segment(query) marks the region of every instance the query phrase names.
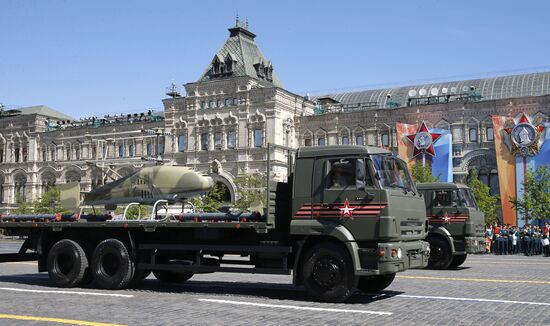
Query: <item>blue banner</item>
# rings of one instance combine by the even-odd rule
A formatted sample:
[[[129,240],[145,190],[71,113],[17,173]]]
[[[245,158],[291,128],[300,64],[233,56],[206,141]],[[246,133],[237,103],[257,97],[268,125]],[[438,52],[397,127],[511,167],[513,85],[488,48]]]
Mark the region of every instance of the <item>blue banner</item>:
[[[432,158],[432,174],[436,177],[442,182],[453,182],[453,175],[452,152],[452,136],[449,130],[434,128],[429,129],[430,133],[437,133],[441,134],[441,135],[434,145],[435,152],[436,156]]]

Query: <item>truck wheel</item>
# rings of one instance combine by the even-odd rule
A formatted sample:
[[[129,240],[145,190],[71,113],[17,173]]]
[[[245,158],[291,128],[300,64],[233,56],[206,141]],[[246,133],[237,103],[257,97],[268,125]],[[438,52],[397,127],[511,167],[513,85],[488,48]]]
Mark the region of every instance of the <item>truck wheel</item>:
[[[59,241],[53,245],[48,254],[47,261],[47,266],[49,277],[58,287],[74,287],[80,285],[84,279],[88,268],[88,260],[84,250],[77,242],[67,239]]]
[[[430,245],[430,255],[428,263],[428,268],[441,270],[448,269],[451,263],[452,259],[452,254],[451,249],[447,241],[441,238],[437,237],[433,237],[427,239]]]
[[[464,255],[454,255],[452,261],[449,267],[456,268],[463,264],[465,261],[467,257],[467,254],[462,254]]]
[[[121,289],[126,287],[133,278],[135,270],[135,266],[125,245],[120,241],[116,239],[107,239],[98,244],[93,253],[92,260],[92,272],[95,280],[100,287],[107,289]]]
[[[383,290],[389,286],[393,281],[396,274],[392,272],[392,274],[365,276],[360,277],[358,285],[358,289],[363,292],[378,292]]]
[[[354,275],[352,260],[344,247],[331,243],[325,243],[323,244],[318,244],[309,249],[304,255],[301,273],[304,285],[309,295],[315,300],[331,302],[342,302],[349,298],[355,290],[358,282],[358,277]]]

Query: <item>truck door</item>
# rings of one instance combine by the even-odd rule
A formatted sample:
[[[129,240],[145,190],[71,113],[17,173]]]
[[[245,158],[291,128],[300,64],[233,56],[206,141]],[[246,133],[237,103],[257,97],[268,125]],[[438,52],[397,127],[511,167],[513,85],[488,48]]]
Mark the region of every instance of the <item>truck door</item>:
[[[329,220],[345,225],[357,239],[373,237],[376,229],[377,217],[384,206],[380,204],[380,190],[374,186],[371,169],[364,158],[358,157],[334,157],[317,161],[315,175],[317,179],[315,184],[320,185],[317,203],[313,208],[312,217],[319,220]]]
[[[465,222],[468,218],[468,210],[464,206],[460,197],[459,197],[457,189],[446,189],[442,190],[436,190],[431,193],[432,196],[431,201],[431,211],[430,223],[441,224],[447,228],[451,234],[461,232]]]

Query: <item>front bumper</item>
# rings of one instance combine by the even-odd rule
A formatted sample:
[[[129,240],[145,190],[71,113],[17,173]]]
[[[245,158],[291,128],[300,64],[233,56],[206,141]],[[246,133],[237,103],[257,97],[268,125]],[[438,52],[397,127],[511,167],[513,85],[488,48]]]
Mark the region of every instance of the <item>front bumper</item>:
[[[485,237],[465,237],[465,252],[469,254],[482,253],[486,251],[486,241]]]
[[[408,269],[412,269],[423,268],[427,266],[430,253],[429,243],[418,239],[417,241],[379,243],[374,258],[372,249],[359,249],[359,256],[361,264],[361,269],[356,269],[355,274],[360,276],[389,274],[404,271]],[[392,252],[401,252],[401,257],[398,256],[392,257]],[[385,252],[383,256],[378,255],[381,251]]]

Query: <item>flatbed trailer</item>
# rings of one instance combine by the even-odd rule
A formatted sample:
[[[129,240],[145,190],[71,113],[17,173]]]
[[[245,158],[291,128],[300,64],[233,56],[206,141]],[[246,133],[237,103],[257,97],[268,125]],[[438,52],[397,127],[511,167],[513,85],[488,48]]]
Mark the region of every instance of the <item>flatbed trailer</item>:
[[[241,213],[190,213],[161,217],[155,214],[140,220],[115,219],[107,215],[85,215],[57,216],[45,219],[8,215],[0,218],[0,228],[10,235],[23,236],[25,240],[18,254],[0,254],[0,262],[31,259],[38,259],[38,271],[47,271],[52,282],[61,287],[81,286],[92,281],[100,288],[119,289],[134,285],[152,272],[159,281],[173,283],[186,281],[196,273],[227,272],[293,275],[294,284],[303,285],[314,300],[338,302],[346,300],[357,289],[368,292],[379,291],[390,285],[396,273],[412,268],[424,268],[428,263],[429,247],[424,240],[427,230],[426,212],[423,200],[414,187],[404,163],[388,151],[362,146],[327,146],[325,149],[299,149],[288,183],[269,183],[267,193],[267,206],[263,212]],[[335,179],[342,167],[347,168],[348,183]],[[403,176],[408,180],[391,180]],[[231,258],[237,253],[242,259]]]

